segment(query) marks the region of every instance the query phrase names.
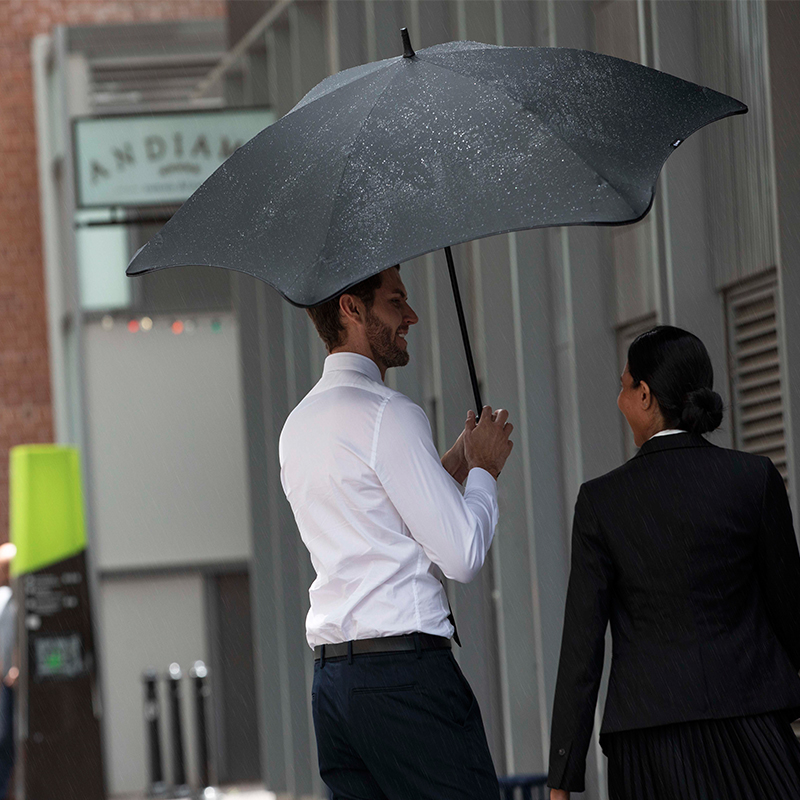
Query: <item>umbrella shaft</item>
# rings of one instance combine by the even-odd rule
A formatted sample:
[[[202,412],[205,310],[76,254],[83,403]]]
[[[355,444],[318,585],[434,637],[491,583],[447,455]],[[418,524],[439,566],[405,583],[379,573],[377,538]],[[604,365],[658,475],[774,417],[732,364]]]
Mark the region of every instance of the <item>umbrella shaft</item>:
[[[471,347],[456,274],[451,248],[444,247],[457,313],[464,346],[478,417],[483,406]]]

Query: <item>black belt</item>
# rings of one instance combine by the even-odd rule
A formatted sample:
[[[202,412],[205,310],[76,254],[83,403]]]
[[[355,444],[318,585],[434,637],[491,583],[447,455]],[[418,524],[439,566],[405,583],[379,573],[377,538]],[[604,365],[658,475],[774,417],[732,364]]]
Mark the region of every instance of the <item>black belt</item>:
[[[351,657],[357,655],[437,649],[452,649],[451,640],[444,637],[423,633],[405,635],[365,639],[333,644],[318,645],[314,647],[315,660],[325,660],[343,657]]]

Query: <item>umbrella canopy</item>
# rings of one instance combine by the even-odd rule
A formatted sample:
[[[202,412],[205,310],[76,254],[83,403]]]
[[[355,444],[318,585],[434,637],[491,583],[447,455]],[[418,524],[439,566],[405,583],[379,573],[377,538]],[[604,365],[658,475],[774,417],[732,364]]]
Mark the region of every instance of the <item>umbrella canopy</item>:
[[[545,226],[627,223],[644,217],[652,203],[658,174],[668,156],[686,137],[708,123],[748,109],[731,97],[634,63],[586,51],[558,48],[513,48],[466,42],[445,43],[414,53],[404,31],[406,55],[346,70],[319,83],[291,112],[240,148],[195,192],[155,237],[137,253],[127,270],[128,276],[174,266],[207,265],[242,271],[270,284],[295,306],[313,306],[387,267],[444,247],[498,233]]]

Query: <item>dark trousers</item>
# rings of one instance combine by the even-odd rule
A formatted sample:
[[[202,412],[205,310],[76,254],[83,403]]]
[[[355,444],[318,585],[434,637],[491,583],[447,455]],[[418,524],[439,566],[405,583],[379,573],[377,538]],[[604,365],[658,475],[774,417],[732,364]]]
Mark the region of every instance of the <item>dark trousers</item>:
[[[14,690],[0,682],[0,742],[0,800],[4,800],[8,795],[9,785],[14,763],[15,748],[14,743],[14,726],[13,722],[14,700]]]
[[[315,662],[312,702],[321,777],[333,793],[334,800],[498,800],[499,788],[477,702],[450,649],[382,654],[366,654]]]

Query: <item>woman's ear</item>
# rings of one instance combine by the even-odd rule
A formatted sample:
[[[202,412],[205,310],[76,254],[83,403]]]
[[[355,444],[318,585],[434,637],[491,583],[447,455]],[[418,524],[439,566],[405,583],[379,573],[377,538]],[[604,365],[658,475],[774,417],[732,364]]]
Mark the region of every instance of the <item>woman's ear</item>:
[[[654,403],[654,398],[648,384],[644,381],[641,381],[637,389],[638,394],[643,410],[649,411]]]

